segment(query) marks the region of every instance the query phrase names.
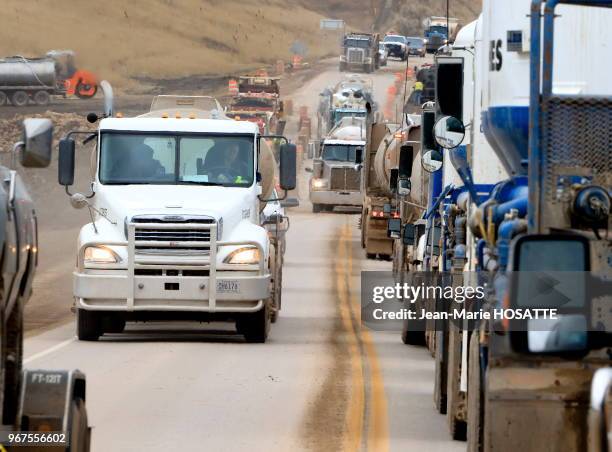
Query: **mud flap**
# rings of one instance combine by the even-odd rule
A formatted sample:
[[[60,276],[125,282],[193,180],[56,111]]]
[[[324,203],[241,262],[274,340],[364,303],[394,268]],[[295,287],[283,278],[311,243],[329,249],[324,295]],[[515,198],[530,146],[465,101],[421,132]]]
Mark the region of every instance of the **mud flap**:
[[[19,401],[17,424],[17,429],[21,431],[44,431],[65,432],[70,434],[72,420],[70,417],[72,401],[79,398],[85,401],[85,375],[79,371],[24,370],[22,376],[22,384]]]

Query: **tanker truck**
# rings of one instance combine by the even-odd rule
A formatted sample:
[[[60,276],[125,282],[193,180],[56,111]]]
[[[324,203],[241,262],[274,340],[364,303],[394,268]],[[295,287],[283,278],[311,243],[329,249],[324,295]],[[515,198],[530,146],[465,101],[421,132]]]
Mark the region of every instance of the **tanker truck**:
[[[420,127],[420,118],[415,116],[408,116],[409,123],[405,126],[395,125],[383,122],[380,114],[375,114],[370,110],[368,114],[366,147],[362,168],[362,187],[363,203],[360,221],[361,233],[361,245],[369,259],[374,259],[378,257],[390,259],[393,253],[393,240],[388,234],[388,219],[400,217],[399,206],[396,196],[399,173],[398,169],[402,147],[405,143],[414,143],[419,141]],[[411,146],[414,153],[414,145],[404,145],[405,155],[408,155],[408,147]],[[410,180],[409,176],[405,172],[403,180]]]
[[[37,223],[34,206],[22,179],[13,167],[18,157],[23,167],[42,168],[50,164],[53,135],[53,127],[50,119],[24,119],[23,126],[23,141],[14,144],[11,169],[0,165],[1,180],[7,182],[0,187],[0,218],[3,225],[0,235],[2,250],[1,264],[3,268],[0,313],[2,320],[0,324],[0,339],[2,343],[0,364],[2,371],[0,406],[1,432],[0,449],[27,446],[27,450],[54,450],[82,452],[89,452],[90,434],[85,403],[86,397],[86,379],[84,374],[77,370],[30,370],[23,367],[24,308],[32,293],[32,285],[38,261]]]
[[[237,330],[248,342],[265,342],[273,318],[278,315],[276,291],[280,290],[280,278],[275,278],[277,261],[260,214],[268,202],[284,200],[288,190],[295,188],[295,146],[287,143],[280,146],[279,183],[285,194],[279,199],[274,196],[276,164],[273,154],[255,123],[228,120],[216,99],[199,96],[157,96],[149,112],[134,118],[112,118],[112,89],[103,82],[106,104],[104,117],[99,122],[99,131],[90,137],[96,141],[92,158],[96,169],[92,173],[91,194],[70,193],[74,180],[75,132],[71,132],[60,142],[59,183],[65,186],[73,207],[90,209],[93,221],[83,226],[79,235],[73,286],[77,316],[77,335],[79,340],[94,341],[106,332],[121,333],[128,321],[182,320],[234,322]],[[89,114],[91,122],[99,121],[97,115]]]
[[[342,119],[322,142],[318,155],[313,160],[312,176],[309,183],[309,195],[312,206],[313,212],[319,212],[324,209],[333,209],[338,206],[361,208],[362,199],[361,188],[361,174],[359,166],[365,145],[365,120],[361,118],[348,117]]]
[[[50,95],[55,94],[60,90],[61,84],[57,79],[55,62],[53,58],[28,59],[18,56],[0,59],[0,107],[10,102],[13,106],[20,107],[26,106],[31,101],[39,105],[47,105],[50,100]]]
[[[442,115],[434,131],[440,145],[449,148],[448,159],[469,191],[468,207],[460,223],[471,242],[455,244],[446,268],[474,269],[488,278],[489,294],[481,309],[490,313],[492,319],[458,331],[455,339],[449,326],[447,344],[437,343],[448,350],[446,370],[449,419],[461,428],[466,421],[469,451],[552,450],[600,450],[608,433],[604,417],[610,384],[609,372],[595,370],[610,367],[610,328],[609,307],[611,244],[606,232],[610,227],[610,157],[606,123],[611,98],[601,58],[610,39],[607,25],[611,18],[609,9],[563,5],[542,9],[542,2],[489,0],[484,3],[481,40],[477,23],[475,99],[482,99],[482,131],[508,177],[501,179],[489,193],[481,195],[472,180],[478,158],[471,161],[455,136],[459,119]],[[494,312],[514,312],[553,306],[560,315],[554,319],[496,318]],[[442,239],[442,247],[452,245],[452,235]],[[450,99],[457,98],[459,87],[449,92]],[[611,2],[596,2],[599,7],[611,7]],[[525,287],[538,287],[539,292],[525,292]],[[473,284],[463,278],[461,284]],[[441,105],[445,96],[438,96]]]

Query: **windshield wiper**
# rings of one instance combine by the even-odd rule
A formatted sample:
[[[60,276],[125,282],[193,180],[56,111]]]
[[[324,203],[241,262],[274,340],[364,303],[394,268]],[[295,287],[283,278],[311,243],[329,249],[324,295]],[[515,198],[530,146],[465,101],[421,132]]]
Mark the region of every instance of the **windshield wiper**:
[[[179,181],[178,184],[192,185],[211,186],[226,186],[222,183],[213,182],[199,181]]]

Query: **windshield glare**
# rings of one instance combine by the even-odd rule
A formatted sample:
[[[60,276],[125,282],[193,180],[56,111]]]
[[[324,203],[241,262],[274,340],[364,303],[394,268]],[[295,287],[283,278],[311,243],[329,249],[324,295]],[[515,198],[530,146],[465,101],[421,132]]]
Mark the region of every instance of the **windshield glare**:
[[[124,133],[103,133],[101,138],[100,167],[99,177],[102,184],[191,184],[237,186],[250,186],[253,182],[254,136],[227,136],[194,134],[186,135],[155,135]]]
[[[385,36],[384,42],[388,42],[386,43],[392,42],[405,43],[405,38],[401,36],[387,36],[386,38]]]
[[[322,152],[322,159],[326,161],[339,161],[354,162],[356,159],[356,149],[361,146],[341,145],[325,145]]]

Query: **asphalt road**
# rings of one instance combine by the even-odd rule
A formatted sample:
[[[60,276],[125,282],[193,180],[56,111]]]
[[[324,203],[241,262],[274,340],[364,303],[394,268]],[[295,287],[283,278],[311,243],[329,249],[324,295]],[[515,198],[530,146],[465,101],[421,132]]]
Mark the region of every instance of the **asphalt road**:
[[[359,245],[358,215],[335,213],[312,214],[307,191],[307,173],[301,172],[299,192],[301,207],[292,210],[283,280],[283,311],[266,344],[245,344],[227,324],[129,324],[125,335],[106,335],[97,343],[78,342],[74,337],[74,325],[68,314],[45,327],[33,328],[25,344],[26,368],[78,368],[87,374],[87,404],[93,432],[93,451],[279,451],[296,450],[443,451],[464,450],[466,445],[450,441],[444,418],[433,411],[432,386],[435,367],[426,349],[402,345],[398,333],[369,332],[359,326],[360,271],[365,270],[390,270],[390,262],[368,261]],[[41,237],[41,247],[48,247],[59,259],[44,259],[37,275],[37,290],[30,311],[53,309],[69,312],[71,281],[69,267],[76,236],[76,224],[54,229]],[[332,66],[287,93],[294,99],[295,106],[306,105],[313,111],[323,87],[336,83],[341,76]],[[390,67],[373,75],[377,100],[382,103],[401,63],[390,63]],[[58,215],[73,215],[67,202]]]

